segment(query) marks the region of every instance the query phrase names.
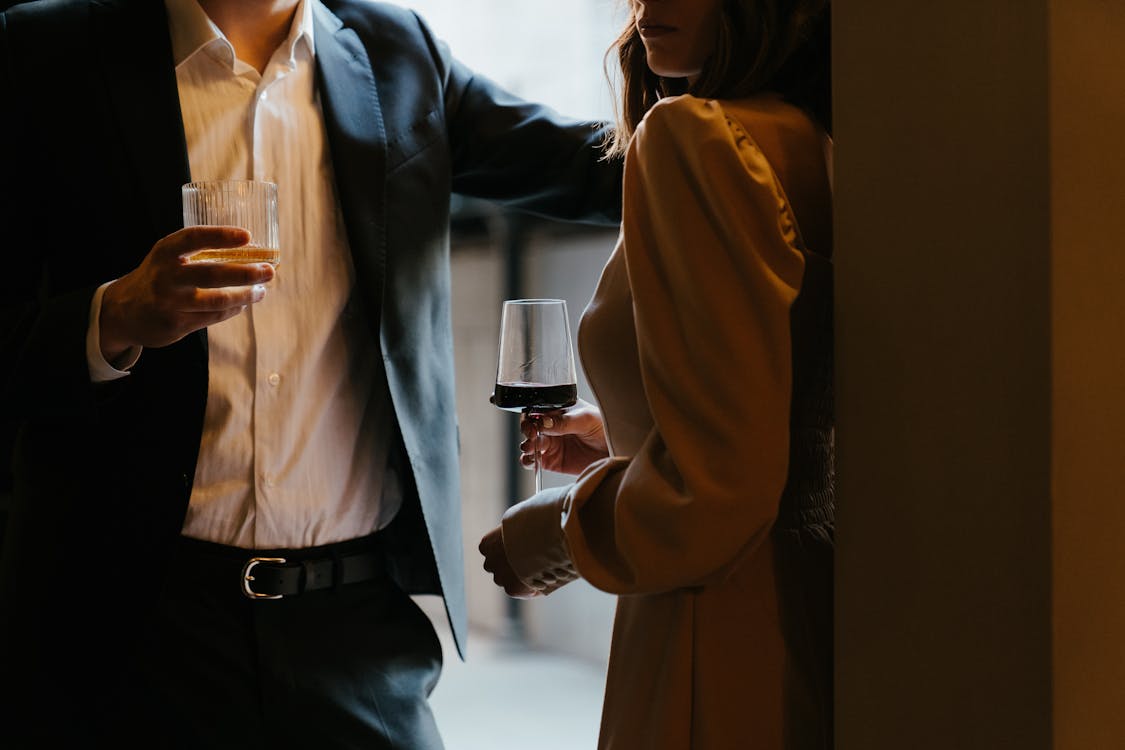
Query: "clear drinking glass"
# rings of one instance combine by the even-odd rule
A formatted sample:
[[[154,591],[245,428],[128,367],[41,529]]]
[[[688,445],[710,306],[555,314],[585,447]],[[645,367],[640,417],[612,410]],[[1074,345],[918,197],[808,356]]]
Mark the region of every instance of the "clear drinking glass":
[[[498,408],[516,412],[544,411],[572,406],[577,400],[576,372],[566,304],[564,300],[550,299],[504,301],[502,311],[496,385],[491,401]],[[542,489],[539,435],[535,433],[535,481],[536,493]]]
[[[182,186],[182,197],[184,226],[234,226],[246,229],[251,235],[250,242],[243,247],[200,250],[189,257],[192,262],[224,262],[243,263],[266,262],[276,266],[280,259],[277,185],[270,182],[243,180],[189,182]]]

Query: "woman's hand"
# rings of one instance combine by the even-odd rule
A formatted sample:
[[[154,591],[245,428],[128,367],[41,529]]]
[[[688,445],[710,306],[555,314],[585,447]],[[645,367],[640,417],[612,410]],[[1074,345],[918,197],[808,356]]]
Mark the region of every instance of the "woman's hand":
[[[601,412],[597,407],[580,399],[575,405],[566,409],[524,414],[520,426],[525,439],[520,446],[521,451],[520,462],[526,469],[534,466],[537,431],[543,468],[555,472],[574,475],[580,474],[589,465],[608,456],[608,450]]]
[[[477,549],[484,557],[483,567],[485,571],[492,574],[494,582],[510,596],[516,598],[531,598],[537,596],[538,592],[521,581],[512,567],[504,547],[501,527],[497,526],[483,537]]]

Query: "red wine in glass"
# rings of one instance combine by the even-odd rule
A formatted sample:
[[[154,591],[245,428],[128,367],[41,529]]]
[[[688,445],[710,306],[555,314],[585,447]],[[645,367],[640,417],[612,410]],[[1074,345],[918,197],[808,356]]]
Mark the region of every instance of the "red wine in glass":
[[[497,383],[492,400],[493,404],[502,409],[515,412],[545,411],[569,407],[577,402],[577,384],[548,385],[533,383]]]

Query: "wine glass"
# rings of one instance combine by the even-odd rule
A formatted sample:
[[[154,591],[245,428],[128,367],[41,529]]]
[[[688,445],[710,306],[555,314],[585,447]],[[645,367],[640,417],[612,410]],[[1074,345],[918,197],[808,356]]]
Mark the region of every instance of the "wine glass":
[[[501,409],[524,413],[568,407],[577,402],[576,374],[566,302],[556,299],[505,300],[502,308],[496,385],[491,402]],[[539,433],[537,428],[535,435],[534,460],[536,493],[542,490],[542,470],[539,449]]]

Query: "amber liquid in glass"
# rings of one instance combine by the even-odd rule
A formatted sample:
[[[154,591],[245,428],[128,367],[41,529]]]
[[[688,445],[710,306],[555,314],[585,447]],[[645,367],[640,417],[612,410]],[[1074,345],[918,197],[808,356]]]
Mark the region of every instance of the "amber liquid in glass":
[[[265,248],[250,246],[241,246],[243,247],[200,250],[188,257],[189,261],[193,263],[217,262],[236,263],[254,263],[265,262],[277,266],[280,260],[280,250],[276,248]]]

